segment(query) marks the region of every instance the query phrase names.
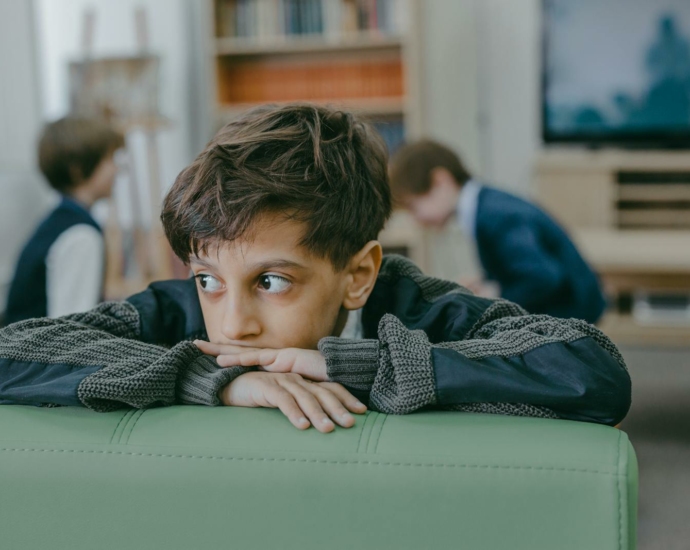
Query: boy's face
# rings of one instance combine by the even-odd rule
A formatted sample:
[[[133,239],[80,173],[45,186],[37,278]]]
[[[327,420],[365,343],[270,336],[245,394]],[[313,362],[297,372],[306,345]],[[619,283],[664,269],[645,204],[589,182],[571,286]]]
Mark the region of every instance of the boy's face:
[[[442,228],[455,212],[459,195],[459,187],[450,172],[442,168],[437,168],[432,171],[430,178],[431,182],[428,192],[418,195],[408,195],[401,200],[403,204],[410,212],[417,222],[426,227]]]
[[[111,196],[118,170],[118,166],[115,159],[116,152],[111,154],[106,155],[99,163],[89,179],[85,183],[90,186],[94,195],[98,199],[107,198]]]
[[[303,234],[303,227],[301,223],[274,216],[266,216],[255,226],[251,240],[239,239],[221,247],[210,247],[207,253],[190,259],[190,265],[197,280],[198,293],[209,338],[212,343],[240,345],[263,348],[289,348],[316,349],[318,341],[323,337],[340,334],[348,313],[342,306],[348,282],[348,271],[336,272],[328,259],[316,257],[299,244]]]

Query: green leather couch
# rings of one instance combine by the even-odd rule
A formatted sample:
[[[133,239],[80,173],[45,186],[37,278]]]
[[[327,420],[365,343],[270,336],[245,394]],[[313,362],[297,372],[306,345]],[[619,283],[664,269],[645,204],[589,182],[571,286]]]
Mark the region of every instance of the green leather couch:
[[[625,433],[614,428],[564,421],[434,412],[399,417],[373,413],[358,418],[356,427],[324,435],[312,429],[299,433],[277,411],[261,409],[178,407],[97,414],[83,409],[0,406],[0,547],[4,549],[272,549],[492,549],[567,550],[626,549],[635,547],[637,484],[636,458]]]

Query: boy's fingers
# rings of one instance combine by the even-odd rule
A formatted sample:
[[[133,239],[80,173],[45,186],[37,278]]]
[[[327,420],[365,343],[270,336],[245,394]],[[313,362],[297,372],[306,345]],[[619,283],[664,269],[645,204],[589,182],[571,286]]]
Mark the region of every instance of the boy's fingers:
[[[333,431],[335,427],[334,423],[328,416],[315,396],[299,384],[291,381],[286,381],[283,387],[295,398],[300,409],[304,412],[311,423],[318,431],[325,433]]]
[[[194,344],[205,354],[214,356],[225,355],[230,355],[242,353],[250,351],[256,351],[261,348],[238,346],[226,344],[216,344],[202,340],[194,340]]]
[[[325,388],[335,395],[346,408],[350,411],[358,414],[362,414],[367,411],[367,406],[361,402],[340,384],[331,382],[322,382],[315,385]]]
[[[312,392],[319,402],[324,411],[336,422],[341,426],[347,428],[352,427],[355,423],[354,417],[349,413],[335,394],[329,390],[316,384],[312,384],[305,382],[308,391]]]
[[[248,353],[244,353],[236,354],[235,353],[218,355],[216,361],[218,365],[223,367],[238,366],[256,366],[257,362],[253,360],[253,354]]]
[[[305,416],[304,412],[300,408],[295,399],[288,391],[279,387],[275,389],[275,393],[272,400],[274,404],[289,420],[294,426],[301,430],[307,429],[310,425],[309,421]]]
[[[212,355],[216,356],[221,353],[220,346],[216,344],[213,344],[209,342],[201,340],[195,340],[193,343],[204,353],[208,355]]]
[[[247,367],[260,366],[268,366],[275,361],[278,350],[265,349],[264,350],[256,349],[258,350],[247,351],[239,353],[217,355],[216,363],[220,366],[226,367],[231,366],[243,366]]]

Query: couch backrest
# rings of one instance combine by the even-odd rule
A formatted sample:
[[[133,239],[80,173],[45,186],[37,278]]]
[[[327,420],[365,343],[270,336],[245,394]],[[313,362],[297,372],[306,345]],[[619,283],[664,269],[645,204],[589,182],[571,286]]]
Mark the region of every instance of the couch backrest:
[[[374,412],[358,418],[356,427],[327,434],[297,431],[278,411],[261,409],[178,407],[101,414],[75,408],[46,409],[6,405],[0,408],[0,534],[4,548],[94,549],[297,548],[301,550],[370,548],[573,549],[634,549],[638,467],[626,433],[604,426],[564,421],[437,412],[392,417]]]

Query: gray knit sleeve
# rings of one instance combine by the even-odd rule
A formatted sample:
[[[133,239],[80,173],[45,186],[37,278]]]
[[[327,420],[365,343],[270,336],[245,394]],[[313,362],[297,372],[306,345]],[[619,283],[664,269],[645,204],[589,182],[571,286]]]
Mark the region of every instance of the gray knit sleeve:
[[[511,305],[498,300],[464,340],[431,344],[424,332],[408,329],[393,315],[384,315],[378,326],[379,339],[364,341],[366,353],[358,352],[358,340],[323,339],[319,347],[326,359],[329,379],[353,388],[370,390],[370,408],[392,414],[406,414],[429,406],[449,410],[553,418],[563,418],[615,424],[626,414],[630,401],[630,385],[624,361],[615,347],[599,330],[583,321],[526,315],[502,317],[515,310]]]
[[[219,405],[218,391],[248,369],[240,367],[224,368],[218,366],[213,358],[205,355],[191,342],[181,342],[170,349],[134,341],[129,341],[123,344],[112,346],[100,344],[98,362],[104,364],[102,368],[83,379],[78,388],[79,399],[86,406],[97,411],[109,411],[127,405],[137,408],[143,408],[180,403],[184,404]]]
[[[318,348],[326,360],[328,379],[358,390],[370,391],[374,383],[379,367],[379,357],[380,349],[378,340],[370,339],[365,340],[351,339],[346,339],[335,337],[326,337],[319,341]]]
[[[385,315],[379,325],[379,340],[353,340],[330,337],[322,339],[319,344],[319,349],[326,359],[328,379],[340,383],[347,387],[370,392],[370,407],[382,412],[397,414],[406,414],[435,403],[435,383],[428,339],[424,331],[406,329],[399,320],[391,315]]]
[[[206,356],[190,341],[181,342],[170,349],[140,341],[138,311],[129,302],[106,302],[90,311],[55,319],[39,318],[16,323],[0,330],[0,402],[24,404],[80,404],[97,411],[108,411],[128,405],[139,408],[180,403],[219,405],[218,391],[247,370],[240,367],[220,368],[213,358]]]
[[[530,315],[521,307],[505,300],[488,300],[474,297],[467,290],[453,283],[426,276],[406,258],[390,257],[382,266],[378,281],[394,286],[402,277],[415,284],[425,302],[432,303],[442,299],[459,305],[470,304],[484,308],[480,317],[460,335],[454,329],[447,341],[437,336],[432,345],[426,332],[408,329],[401,320],[390,314],[383,315],[378,326],[378,339],[361,341],[326,338],[320,342],[319,349],[325,357],[329,379],[354,389],[368,391],[370,407],[385,413],[404,414],[426,407],[465,411],[571,419],[615,425],[624,417],[630,406],[631,382],[623,359],[614,344],[600,331],[586,322],[574,319],[558,319],[543,315]],[[455,318],[439,318],[437,324],[456,327]],[[440,316],[454,308],[441,308]]]
[[[321,340],[318,346],[326,361],[328,378],[349,388],[369,392],[369,407],[379,411],[394,414],[407,414],[425,407],[438,406],[436,395],[436,383],[432,360],[431,345],[426,334],[419,330],[409,330],[393,315],[384,315],[379,324],[378,331],[379,339],[357,340],[328,337]],[[411,276],[420,286],[427,300],[432,301],[450,293],[467,293],[466,289],[451,282],[424,276],[418,268],[406,260],[393,263],[391,273],[384,273],[383,277]],[[441,407],[456,411],[497,413],[522,416],[555,417],[553,413],[545,409],[521,404],[499,403],[467,403]],[[501,301],[502,307],[489,309],[481,321],[485,323],[505,315],[524,315],[524,310],[515,304]]]
[[[379,331],[382,340],[349,340],[331,337],[323,339],[318,347],[326,359],[329,380],[340,383],[347,387],[370,392],[370,407],[381,412],[392,414],[407,414],[425,407],[438,405],[436,394],[436,384],[431,354],[432,347],[423,331],[409,331],[395,316],[387,315],[380,322]],[[461,403],[439,407],[448,410],[519,416],[533,416],[547,418],[557,418],[553,412],[543,407],[514,403],[481,402],[477,403]]]

